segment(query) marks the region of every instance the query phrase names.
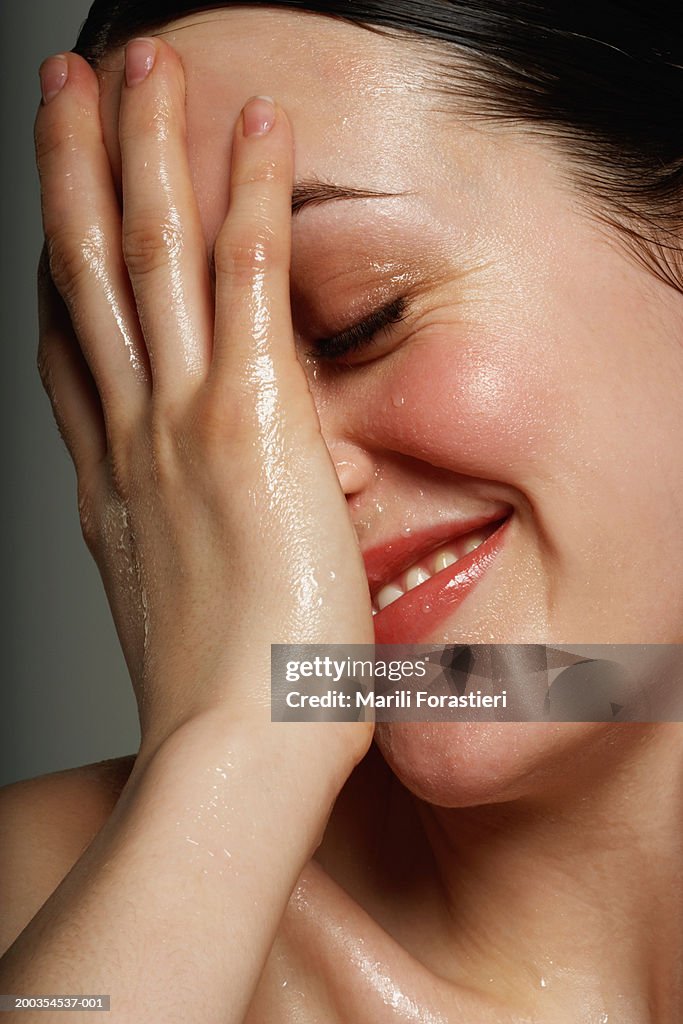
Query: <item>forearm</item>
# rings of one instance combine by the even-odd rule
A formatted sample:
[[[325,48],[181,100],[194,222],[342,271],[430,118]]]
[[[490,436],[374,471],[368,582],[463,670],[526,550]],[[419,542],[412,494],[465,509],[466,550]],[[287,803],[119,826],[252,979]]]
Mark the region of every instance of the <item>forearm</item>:
[[[369,724],[272,724],[268,721],[269,644],[278,638],[372,644],[374,635],[367,579],[346,497],[321,430],[305,370],[298,358],[290,298],[291,233],[294,144],[292,124],[283,108],[261,97],[246,102],[232,129],[227,217],[212,246],[213,286],[187,149],[185,77],[179,54],[160,38],[128,45],[115,135],[121,179],[115,187],[100,117],[100,82],[92,67],[76,54],[63,54],[42,66],[45,101],[36,115],[36,141],[50,279],[42,284],[40,372],[76,466],[83,535],[100,569],[141,713],[143,753],[113,813],[79,861],[10,949],[0,967],[0,992],[110,992],[115,1024],[181,1020],[210,1024],[242,1021],[292,888],[319,840],[336,793],[371,739]]]
[[[230,728],[214,717],[184,725],[143,764],[137,766],[113,813],[82,857],[7,953],[0,965],[0,991],[16,993],[111,993],[112,1022],[185,1021],[226,1024],[243,1020],[292,888],[319,841],[334,798],[346,774],[321,763],[321,727],[312,724],[260,726],[255,730]],[[45,1024],[52,1018],[43,1011],[36,1019]],[[344,736],[331,725],[335,744]],[[298,734],[303,728],[310,732],[309,743]],[[309,746],[311,761],[300,753]],[[33,1019],[21,1013],[24,1024]]]

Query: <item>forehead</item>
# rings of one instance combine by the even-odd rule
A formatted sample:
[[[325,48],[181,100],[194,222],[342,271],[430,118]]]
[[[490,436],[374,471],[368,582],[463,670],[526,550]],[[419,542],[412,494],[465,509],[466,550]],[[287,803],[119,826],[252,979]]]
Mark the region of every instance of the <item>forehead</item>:
[[[230,134],[246,99],[258,93],[272,95],[285,107],[293,125],[296,145],[295,176],[316,176],[372,188],[396,191],[414,186],[416,167],[424,166],[426,134],[433,118],[428,88],[429,66],[419,41],[392,40],[333,18],[303,12],[249,7],[209,11],[175,21],[158,33],[179,52],[185,72],[188,145],[196,186],[206,196],[222,195],[229,162]],[[120,76],[106,72],[101,76],[104,90],[103,112],[111,130],[115,122]],[[119,55],[111,59],[111,67],[121,67]]]
[[[491,126],[465,116],[456,91],[443,82],[444,50],[425,37],[398,38],[381,35],[345,21],[306,12],[256,7],[231,7],[174,21],[158,33],[179,53],[185,72],[189,163],[209,253],[227,214],[232,134],[243,104],[253,94],[271,94],[284,106],[293,126],[295,148],[294,179],[313,179],[352,188],[406,194],[403,198],[331,202],[293,220],[294,267],[309,256],[338,260],[354,245],[354,260],[371,268],[400,244],[417,261],[417,249],[463,268],[491,260],[544,258],[561,237],[570,248],[573,241],[564,200],[565,176],[545,142],[533,143],[515,127]],[[123,79],[123,54],[110,54],[101,73],[103,129],[115,176],[120,179],[117,130],[119,97]]]
[[[354,162],[359,173],[386,176],[386,154],[416,138],[429,108],[427,82],[429,68],[424,58],[420,59],[419,43],[390,39],[340,20],[303,12],[237,8],[206,14],[202,20],[188,19],[175,23],[175,29],[163,35],[182,55],[188,75],[188,114],[193,128],[218,134],[224,126],[229,131],[247,97],[257,93],[274,95],[286,108],[294,126],[302,173],[310,172],[312,159],[319,169],[321,158],[344,160],[347,171]]]
[[[285,108],[293,125],[295,144],[295,178],[316,177],[349,186],[395,192],[428,187],[443,180],[443,162],[436,142],[448,119],[435,111],[444,101],[434,84],[426,40],[391,39],[338,19],[302,12],[247,7],[210,11],[173,22],[158,33],[179,52],[186,74],[188,143],[193,178],[207,235],[214,235],[225,213],[232,129],[244,103],[253,94],[272,94]],[[121,76],[103,73],[103,112],[110,150],[116,150],[115,127]],[[118,68],[122,62],[117,54],[110,65]]]

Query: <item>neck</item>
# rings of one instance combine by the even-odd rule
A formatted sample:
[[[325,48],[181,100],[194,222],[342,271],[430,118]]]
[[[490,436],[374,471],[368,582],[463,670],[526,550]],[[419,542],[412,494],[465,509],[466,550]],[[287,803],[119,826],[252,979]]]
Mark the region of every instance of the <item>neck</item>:
[[[589,784],[585,773],[553,796],[529,797],[502,804],[450,810],[423,805],[419,808],[449,910],[447,947],[450,963],[458,965],[453,980],[503,999],[522,1013],[553,1014],[603,1024],[677,1020],[683,1007],[683,972],[680,967],[683,944],[683,880],[681,847],[683,759],[682,726],[677,724],[649,726],[621,725],[623,741],[591,768]]]

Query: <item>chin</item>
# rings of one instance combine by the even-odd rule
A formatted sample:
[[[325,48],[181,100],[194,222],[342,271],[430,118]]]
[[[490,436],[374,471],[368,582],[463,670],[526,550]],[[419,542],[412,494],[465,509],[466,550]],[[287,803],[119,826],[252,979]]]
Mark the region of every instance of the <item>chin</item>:
[[[524,798],[541,798],[577,782],[585,773],[587,785],[598,758],[604,766],[615,746],[618,726],[602,723],[479,723],[412,723],[379,723],[376,728],[375,742],[394,774],[415,796],[432,805],[445,808],[465,807],[509,801]],[[626,738],[622,722],[620,739]]]

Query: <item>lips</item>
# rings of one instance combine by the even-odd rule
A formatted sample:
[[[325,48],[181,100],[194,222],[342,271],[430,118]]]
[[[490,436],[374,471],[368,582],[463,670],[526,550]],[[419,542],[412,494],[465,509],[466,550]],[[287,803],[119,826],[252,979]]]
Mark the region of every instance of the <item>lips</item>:
[[[379,545],[363,553],[374,611],[375,643],[419,643],[431,636],[436,628],[451,615],[482,578],[496,557],[504,541],[512,509],[508,506],[466,521],[444,523]]]

